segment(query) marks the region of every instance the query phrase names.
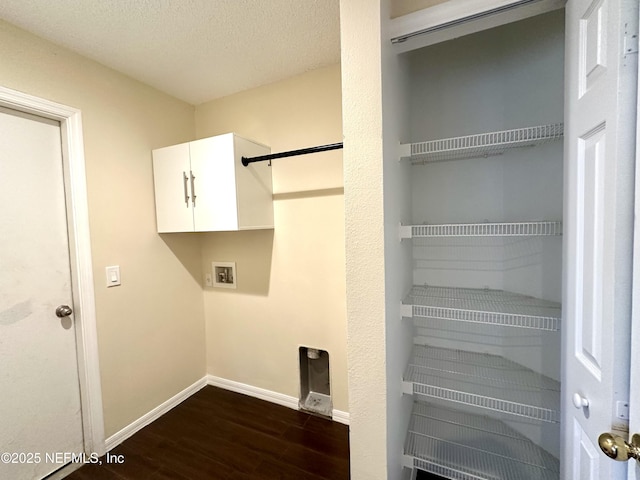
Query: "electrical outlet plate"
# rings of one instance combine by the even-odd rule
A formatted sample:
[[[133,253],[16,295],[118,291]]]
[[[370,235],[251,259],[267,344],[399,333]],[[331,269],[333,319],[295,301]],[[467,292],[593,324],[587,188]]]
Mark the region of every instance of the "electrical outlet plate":
[[[212,262],[213,282],[214,287],[234,289],[237,289],[236,262],[223,262],[215,261]]]
[[[205,286],[210,287],[214,286],[213,285],[212,273],[207,273],[205,276]]]

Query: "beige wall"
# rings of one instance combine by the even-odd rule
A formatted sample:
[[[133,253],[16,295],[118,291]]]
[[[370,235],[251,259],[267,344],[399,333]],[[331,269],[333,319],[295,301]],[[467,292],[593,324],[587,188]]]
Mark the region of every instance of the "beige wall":
[[[104,404],[106,436],[110,436],[205,375],[205,352],[199,242],[197,236],[183,235],[158,236],[155,229],[151,149],[190,140],[195,132],[193,107],[102,66],[0,21],[0,85],[74,107],[82,109],[96,300],[99,353]],[[116,264],[121,266],[122,286],[106,289],[104,267]]]
[[[334,408],[348,411],[347,389],[343,181],[341,150],[273,162],[275,230],[208,234],[156,234],[150,149],[232,131],[270,145],[273,152],[342,141],[340,67],[333,66],[202,105],[196,108],[8,24],[0,21],[0,85],[74,107],[82,110],[95,286],[100,364],[107,438],[207,374],[298,397],[298,345],[305,345],[330,351]],[[238,290],[232,291],[205,290],[203,303],[202,278],[212,259],[238,262]],[[104,284],[104,266],[120,264],[123,286],[107,289]]]
[[[202,242],[203,270],[211,270],[211,261],[237,261],[237,290],[205,289],[205,309],[207,333],[207,370],[211,375],[296,397],[299,393],[298,346],[303,345],[324,349],[330,353],[332,392],[335,409],[348,411],[347,385],[343,190],[341,150],[273,161],[275,230],[204,234]],[[284,81],[247,91],[196,107],[197,138],[233,132],[269,145],[276,152],[342,141],[340,68],[336,65],[307,73]]]

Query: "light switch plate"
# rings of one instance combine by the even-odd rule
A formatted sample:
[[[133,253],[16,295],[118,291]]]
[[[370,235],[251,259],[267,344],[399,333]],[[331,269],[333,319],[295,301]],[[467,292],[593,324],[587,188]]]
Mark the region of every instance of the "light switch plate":
[[[105,268],[106,272],[106,287],[112,287],[121,285],[120,269],[119,266],[109,266]]]

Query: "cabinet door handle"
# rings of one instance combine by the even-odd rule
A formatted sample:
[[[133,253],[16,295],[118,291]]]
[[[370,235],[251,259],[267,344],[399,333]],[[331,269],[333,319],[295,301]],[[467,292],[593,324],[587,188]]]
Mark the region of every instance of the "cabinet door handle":
[[[183,170],[183,179],[184,195],[184,199],[187,209],[189,206],[189,197],[187,188],[188,177],[187,177],[185,172]]]
[[[191,184],[192,202],[194,208],[196,205],[195,183],[195,179],[196,177],[194,176],[192,171],[190,171],[191,180]]]

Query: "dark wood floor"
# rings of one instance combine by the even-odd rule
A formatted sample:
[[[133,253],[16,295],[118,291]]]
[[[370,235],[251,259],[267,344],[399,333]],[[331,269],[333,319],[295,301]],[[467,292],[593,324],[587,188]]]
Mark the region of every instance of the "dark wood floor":
[[[183,480],[187,479],[228,480],[340,480],[349,478],[348,427],[334,422],[239,394],[208,386],[191,397],[111,451],[110,455],[123,455],[124,464],[108,463],[106,456],[101,459],[102,465],[87,465],[68,476],[66,480],[147,480]]]

